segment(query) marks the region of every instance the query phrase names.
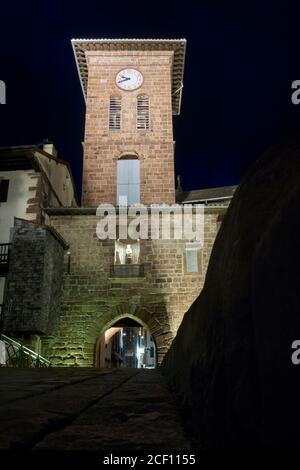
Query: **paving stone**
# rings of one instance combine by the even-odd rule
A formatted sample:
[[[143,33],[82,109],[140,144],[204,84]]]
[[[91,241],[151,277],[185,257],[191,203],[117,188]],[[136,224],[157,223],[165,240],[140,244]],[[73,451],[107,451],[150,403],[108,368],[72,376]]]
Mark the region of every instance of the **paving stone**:
[[[26,399],[18,400],[13,403],[4,405],[0,407],[0,427],[3,431],[0,432],[0,448],[21,447],[26,448],[31,446],[34,440],[38,440],[46,433],[63,426],[68,422],[74,419],[86,408],[121,384],[125,380],[137,372],[129,371],[126,373],[118,373],[100,374],[82,382],[67,385],[55,391],[55,389],[41,395],[37,394]]]
[[[7,377],[1,384],[2,405],[0,409],[0,449],[70,450],[139,449],[188,449],[191,445],[186,437],[179,418],[179,412],[160,372],[155,370],[119,369],[115,370],[87,369],[76,374],[73,369],[56,370],[58,369],[49,369],[41,374],[40,382],[37,382],[38,372],[22,370],[2,374]],[[22,387],[22,392],[18,397],[16,393],[17,387]],[[25,394],[31,394],[26,399]]]
[[[156,420],[151,417],[144,417],[140,423],[136,423],[134,427],[128,427],[127,423],[122,424],[112,423],[93,425],[75,425],[67,427],[65,430],[48,436],[48,437],[34,448],[38,450],[113,450],[119,451],[123,450],[127,451],[134,450],[184,450],[190,448],[190,444],[183,434],[173,422],[168,422]],[[163,432],[160,431],[163,426]]]

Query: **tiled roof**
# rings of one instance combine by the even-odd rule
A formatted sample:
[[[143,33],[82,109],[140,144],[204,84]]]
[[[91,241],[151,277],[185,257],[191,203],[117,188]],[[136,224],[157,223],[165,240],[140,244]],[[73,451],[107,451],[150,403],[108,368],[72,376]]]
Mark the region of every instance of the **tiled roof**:
[[[226,187],[207,188],[205,189],[195,190],[179,193],[177,197],[178,201],[183,203],[202,202],[213,200],[221,200],[227,198],[229,199],[232,198],[237,186],[224,186]]]
[[[173,114],[177,115],[180,114],[181,99],[183,83],[184,63],[185,59],[186,39],[72,39],[72,45],[84,96],[86,99],[88,71],[85,51],[108,50],[130,50],[135,51],[150,50],[170,50],[174,51],[174,59],[172,73],[172,98]]]

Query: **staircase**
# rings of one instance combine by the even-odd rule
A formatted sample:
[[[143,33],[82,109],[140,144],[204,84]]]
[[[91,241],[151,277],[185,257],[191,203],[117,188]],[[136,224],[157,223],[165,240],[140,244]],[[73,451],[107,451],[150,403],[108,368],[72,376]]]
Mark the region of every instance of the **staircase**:
[[[28,348],[21,343],[3,334],[0,334],[0,367],[8,367],[31,368],[50,367],[50,361]]]

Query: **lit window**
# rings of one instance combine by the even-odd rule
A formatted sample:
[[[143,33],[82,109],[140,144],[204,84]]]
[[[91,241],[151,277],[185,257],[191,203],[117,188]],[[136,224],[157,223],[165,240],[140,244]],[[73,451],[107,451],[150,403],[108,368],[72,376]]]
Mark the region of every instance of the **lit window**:
[[[109,110],[109,130],[120,130],[121,128],[121,97],[115,95],[110,97]]]
[[[199,272],[199,268],[198,255],[199,246],[200,245],[191,243],[186,245],[186,272],[189,273],[195,273]]]
[[[137,98],[137,129],[140,130],[148,130],[150,127],[149,106],[149,99],[147,95],[139,95]]]
[[[117,205],[125,205],[140,204],[140,162],[137,158],[135,159],[129,159],[126,158],[118,160],[117,165]]]

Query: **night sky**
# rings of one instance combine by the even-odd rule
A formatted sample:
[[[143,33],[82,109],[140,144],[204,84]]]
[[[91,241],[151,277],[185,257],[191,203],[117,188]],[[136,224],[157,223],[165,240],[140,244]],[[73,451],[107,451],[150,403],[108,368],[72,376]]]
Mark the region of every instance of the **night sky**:
[[[299,51],[300,7],[281,1],[230,2],[207,0],[173,2],[165,1],[87,1],[79,3],[54,0],[34,2],[6,2],[1,4],[0,41],[0,79],[7,83],[7,104],[0,106],[0,146],[35,144],[46,138],[54,141],[61,158],[70,162],[79,193],[81,184],[82,146],[84,123],[84,103],[70,40],[72,38],[187,38],[187,47],[181,115],[174,118],[176,149],[175,157],[176,173],[181,175],[184,190],[234,184],[238,183],[250,164],[269,146],[287,133],[300,126],[300,108],[291,103],[291,82],[300,78],[300,55]]]

